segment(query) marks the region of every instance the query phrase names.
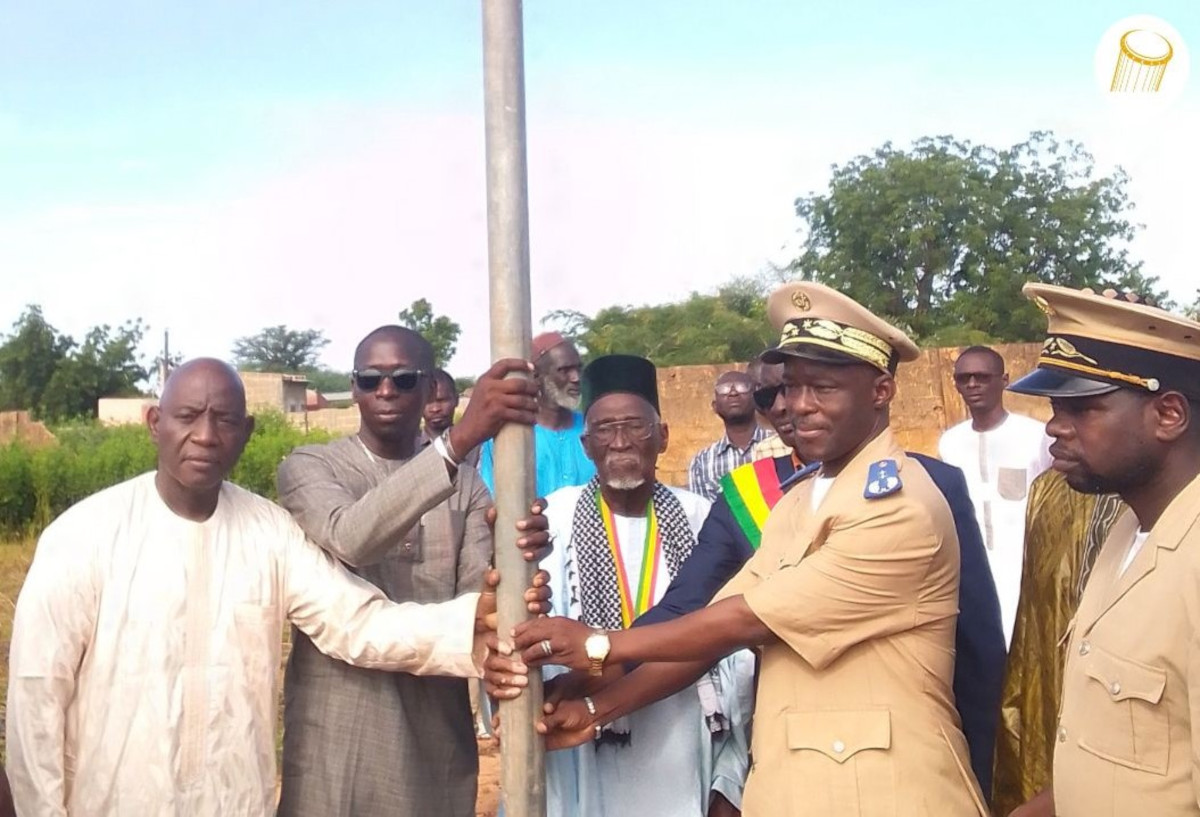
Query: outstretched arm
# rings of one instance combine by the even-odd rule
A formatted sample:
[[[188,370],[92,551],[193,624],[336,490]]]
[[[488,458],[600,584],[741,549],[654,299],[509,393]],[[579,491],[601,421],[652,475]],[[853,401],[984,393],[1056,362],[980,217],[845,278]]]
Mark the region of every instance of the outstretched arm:
[[[675,662],[698,662],[707,667],[739,648],[759,646],[774,639],[771,631],[748,606],[742,595],[724,599],[706,608],[668,622],[608,633],[611,647],[606,663]],[[584,641],[594,631],[583,623],[563,617],[537,619],[522,623],[514,632],[516,646],[525,664],[534,665],[552,663],[585,670],[590,663],[584,651]]]

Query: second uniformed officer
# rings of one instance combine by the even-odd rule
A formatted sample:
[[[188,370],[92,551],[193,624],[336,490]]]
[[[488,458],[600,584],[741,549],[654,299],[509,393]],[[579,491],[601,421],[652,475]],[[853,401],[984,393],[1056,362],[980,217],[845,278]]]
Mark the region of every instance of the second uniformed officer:
[[[1131,509],[1117,519],[1099,553],[1069,632],[1051,789],[1013,814],[1070,817],[1121,817],[1139,814],[1167,817],[1200,816],[1200,458],[1200,324],[1154,308],[1046,285],[1027,284],[1024,291],[1049,314],[1049,333],[1035,371],[1010,387],[1014,391],[1050,397],[1054,414],[1047,426],[1055,466],[1077,492],[1119,494]]]

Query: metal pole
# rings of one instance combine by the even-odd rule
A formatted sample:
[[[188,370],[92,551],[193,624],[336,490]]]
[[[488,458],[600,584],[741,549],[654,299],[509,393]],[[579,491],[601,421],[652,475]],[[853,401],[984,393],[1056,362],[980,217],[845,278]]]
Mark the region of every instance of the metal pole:
[[[488,238],[492,359],[513,357],[529,359],[531,339],[528,215],[521,0],[482,0],[483,19]],[[514,624],[527,618],[523,594],[533,570],[515,546],[515,522],[526,516],[536,492],[532,428],[508,425],[496,437],[494,454],[495,500],[497,510],[495,560],[502,577],[498,593],[499,629],[503,639]],[[545,817],[544,749],[533,725],[540,715],[543,698],[540,676],[535,673],[527,690],[515,701],[502,701],[501,780],[503,800],[507,817]]]

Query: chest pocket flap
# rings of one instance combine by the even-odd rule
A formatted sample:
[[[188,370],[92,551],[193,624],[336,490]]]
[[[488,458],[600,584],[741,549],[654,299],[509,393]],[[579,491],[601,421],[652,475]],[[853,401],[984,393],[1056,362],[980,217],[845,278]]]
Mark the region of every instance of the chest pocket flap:
[[[859,752],[866,750],[886,750],[890,748],[890,711],[886,709],[867,710],[818,711],[814,712],[791,712],[786,714],[786,727],[788,748],[792,750],[807,750],[816,751],[839,763],[843,763]]]
[[[1121,658],[1093,646],[1088,661],[1084,668],[1085,674],[1102,685],[1114,702],[1135,699],[1141,700],[1151,704],[1158,704],[1164,692],[1166,681],[1166,674],[1164,670],[1127,659]]]

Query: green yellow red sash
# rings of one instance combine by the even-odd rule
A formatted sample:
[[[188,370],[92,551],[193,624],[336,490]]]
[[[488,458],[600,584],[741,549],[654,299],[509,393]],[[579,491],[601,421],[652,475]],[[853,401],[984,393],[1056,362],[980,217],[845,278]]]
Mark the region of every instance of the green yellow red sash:
[[[754,549],[758,548],[761,542],[762,528],[770,511],[782,496],[781,482],[776,470],[774,459],[766,458],[738,467],[721,479],[722,493],[728,503],[734,518]]]
[[[659,577],[659,564],[662,547],[661,535],[652,499],[647,508],[647,528],[638,587],[634,596],[621,554],[613,513],[599,491],[596,492],[597,502],[607,537],[609,547],[617,572],[622,623],[624,628],[629,628],[634,620],[652,606]]]

